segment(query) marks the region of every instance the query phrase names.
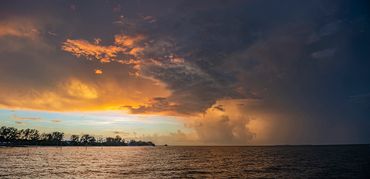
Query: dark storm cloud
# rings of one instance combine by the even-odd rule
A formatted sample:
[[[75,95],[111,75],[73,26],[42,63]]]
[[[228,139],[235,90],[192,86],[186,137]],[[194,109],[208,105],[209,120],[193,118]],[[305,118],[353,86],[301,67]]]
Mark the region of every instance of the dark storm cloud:
[[[182,2],[165,13],[157,16],[154,24],[137,23],[137,29],[146,29],[145,35],[152,42],[144,51],[145,57],[154,58],[164,63],[166,59],[160,60],[165,56],[176,55],[186,60],[184,65],[145,65],[142,69],[143,74],[164,82],[172,92],[171,96],[167,98],[166,102],[173,102],[177,104],[176,110],[180,112],[200,112],[210,107],[216,100],[224,98],[264,98],[276,88],[282,86],[281,82],[286,82],[293,79],[299,80],[299,75],[315,75],[315,70],[332,74],[337,73],[345,62],[343,58],[335,59],[335,55],[340,56],[339,51],[349,52],[350,48],[345,46],[356,32],[349,32],[355,20],[347,19],[354,9],[346,8],[348,2],[318,1],[303,2],[287,1],[281,3],[269,1],[251,1],[247,2],[235,1],[228,2],[214,1],[213,3],[189,2]],[[159,106],[169,109],[161,100],[159,105],[154,105],[157,111]],[[151,107],[140,107],[140,112],[151,111]],[[297,81],[297,88],[306,84],[304,81]],[[305,70],[299,72],[299,68],[306,68]],[[297,74],[304,71],[308,74]],[[350,18],[364,18],[360,16]],[[357,25],[365,22],[357,22]],[[312,80],[318,76],[312,76]]]
[[[278,2],[274,1],[250,1],[246,2],[234,1],[214,1],[206,6],[200,2],[187,1],[182,3],[164,15],[156,17],[155,27],[150,26],[146,35],[157,44],[153,47],[163,47],[162,50],[153,50],[145,55],[152,57],[167,55],[172,53],[185,59],[186,64],[182,66],[147,66],[143,67],[143,73],[167,84],[172,93],[167,99],[165,104],[162,99],[156,104],[139,108],[141,112],[153,110],[152,106],[157,110],[162,107],[167,111],[168,104],[172,102],[177,106],[173,109],[182,112],[199,112],[211,107],[217,100],[225,98],[259,98],[264,100],[262,107],[265,112],[271,112],[281,114],[291,114],[286,116],[290,120],[300,120],[312,126],[311,128],[301,128],[298,134],[304,136],[310,136],[310,141],[319,141],[324,143],[331,140],[339,142],[344,142],[354,138],[360,139],[366,129],[370,125],[368,104],[362,103],[357,106],[348,101],[349,95],[354,102],[357,94],[367,93],[370,89],[369,52],[369,18],[368,1],[309,1],[305,2],[291,1]],[[315,135],[310,132],[312,128],[319,128]],[[348,125],[357,126],[349,131]],[[331,130],[327,130],[331,125],[335,127]]]

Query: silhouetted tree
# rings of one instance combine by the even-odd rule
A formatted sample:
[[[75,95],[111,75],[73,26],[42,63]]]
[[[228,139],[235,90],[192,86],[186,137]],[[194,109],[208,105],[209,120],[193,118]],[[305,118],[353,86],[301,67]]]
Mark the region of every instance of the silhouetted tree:
[[[118,134],[115,138],[111,137],[107,137],[105,143],[105,145],[112,146],[124,146],[128,145],[126,144],[124,139],[122,139]]]
[[[15,144],[17,139],[18,139],[19,134],[17,129],[13,127],[7,127],[3,126],[1,129],[1,135],[4,142],[10,142]]]
[[[52,141],[54,145],[60,145],[62,140],[64,136],[64,133],[60,132],[53,132],[51,133],[52,139]]]
[[[114,138],[112,137],[107,137],[105,143],[107,145],[114,145]]]
[[[33,144],[37,143],[38,139],[39,141],[40,134],[39,136],[39,131],[35,129],[31,129],[29,132],[28,138],[29,136],[28,140],[31,140]]]
[[[70,139],[71,145],[75,145],[75,146],[79,144],[79,136],[77,135],[71,135]]]
[[[7,127],[3,126],[0,128],[0,142],[5,142],[5,138],[6,132]]]
[[[96,139],[96,143],[99,145],[103,145],[104,143],[104,138],[100,137],[97,137]]]
[[[20,129],[22,130],[18,130],[18,139],[21,140],[27,140],[28,136],[29,129]]]
[[[44,145],[52,145],[52,135],[49,133],[45,133],[41,134],[40,140],[41,138],[41,144]]]
[[[130,140],[128,143],[128,146],[155,146],[155,144],[150,141],[149,142],[141,141]]]
[[[117,134],[114,140],[114,142],[119,144],[121,142],[122,138],[118,135]]]
[[[80,140],[81,143],[85,145],[89,145],[87,144],[91,145],[95,144],[96,140],[95,137],[89,135],[89,134],[86,134],[82,135],[82,136]]]
[[[138,141],[132,140],[128,142],[130,143],[125,143],[125,140],[118,135],[114,137],[108,137],[104,140],[100,137],[96,141],[95,137],[88,134],[81,136],[81,138],[77,135],[71,135],[70,141],[63,141],[64,133],[62,132],[43,133],[40,135],[38,130],[34,129],[23,129],[19,130],[13,127],[2,126],[0,129],[0,145],[44,145],[48,146],[53,145],[92,145],[115,146],[156,146],[151,142]]]

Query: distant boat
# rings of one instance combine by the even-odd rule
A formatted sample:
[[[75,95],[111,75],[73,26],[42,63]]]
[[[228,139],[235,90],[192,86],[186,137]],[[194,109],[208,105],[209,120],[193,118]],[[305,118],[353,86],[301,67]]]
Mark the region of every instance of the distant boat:
[[[166,144],[163,146],[167,147],[169,145]]]

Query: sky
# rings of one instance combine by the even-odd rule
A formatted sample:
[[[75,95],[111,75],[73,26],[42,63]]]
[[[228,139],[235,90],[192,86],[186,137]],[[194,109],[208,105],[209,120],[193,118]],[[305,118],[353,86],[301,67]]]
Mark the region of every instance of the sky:
[[[268,0],[180,0],[82,1],[73,0],[59,1],[32,1],[11,0],[0,2],[0,125],[22,128],[35,128],[43,132],[64,131],[66,138],[72,134],[91,134],[102,137],[119,135],[127,139],[150,140],[158,144],[185,145],[249,145],[370,143],[370,8],[370,2],[366,0],[316,0],[306,1],[286,0],[282,1]]]

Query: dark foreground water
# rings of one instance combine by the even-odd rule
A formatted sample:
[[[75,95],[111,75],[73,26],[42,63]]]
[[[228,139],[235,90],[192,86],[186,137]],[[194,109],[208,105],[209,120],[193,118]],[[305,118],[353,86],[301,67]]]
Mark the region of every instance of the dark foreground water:
[[[352,146],[287,146],[265,147],[143,147],[67,147],[60,148],[54,147],[0,148],[0,178],[119,178],[170,178],[174,177],[217,178],[233,177],[240,178],[326,178],[370,178],[370,145],[354,145]]]

